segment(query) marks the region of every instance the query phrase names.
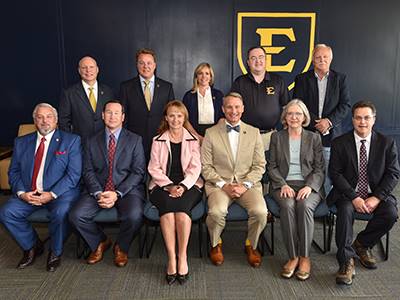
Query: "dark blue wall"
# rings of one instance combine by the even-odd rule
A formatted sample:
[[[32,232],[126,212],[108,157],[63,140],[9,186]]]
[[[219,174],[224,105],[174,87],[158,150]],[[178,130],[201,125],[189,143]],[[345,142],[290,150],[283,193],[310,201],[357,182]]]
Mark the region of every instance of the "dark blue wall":
[[[83,55],[90,54],[96,58],[100,67],[99,80],[110,85],[117,93],[121,82],[136,75],[134,52],[141,47],[154,48],[158,55],[158,76],[173,82],[176,96],[180,99],[191,86],[193,69],[199,62],[208,61],[213,65],[216,75],[216,87],[226,92],[230,87],[233,78],[240,74],[236,57],[236,13],[240,11],[281,12],[315,12],[317,17],[315,42],[329,43],[334,49],[333,68],[348,75],[353,100],[368,99],[374,100],[378,108],[377,128],[386,133],[400,138],[400,92],[399,87],[400,55],[400,2],[395,0],[378,1],[329,1],[325,0],[313,1],[306,0],[288,1],[212,1],[172,0],[168,1],[146,0],[135,1],[121,0],[117,1],[103,0],[63,0],[21,1],[15,0],[2,3],[0,61],[1,71],[0,108],[2,112],[0,138],[0,145],[11,145],[19,124],[25,122],[32,123],[31,113],[35,104],[44,101],[57,105],[61,89],[77,81],[77,62]]]

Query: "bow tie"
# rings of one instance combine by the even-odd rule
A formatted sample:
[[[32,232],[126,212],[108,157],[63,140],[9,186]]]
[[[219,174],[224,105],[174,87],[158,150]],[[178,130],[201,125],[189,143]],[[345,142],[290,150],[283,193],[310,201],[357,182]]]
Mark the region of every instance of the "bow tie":
[[[227,124],[226,127],[226,129],[228,133],[232,130],[237,131],[235,132],[240,132],[240,125],[232,126],[231,126]]]

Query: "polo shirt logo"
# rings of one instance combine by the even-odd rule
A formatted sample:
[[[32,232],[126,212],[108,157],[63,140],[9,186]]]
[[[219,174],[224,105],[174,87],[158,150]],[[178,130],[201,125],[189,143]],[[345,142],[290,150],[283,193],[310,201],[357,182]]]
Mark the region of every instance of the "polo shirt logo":
[[[267,95],[274,95],[275,93],[275,89],[272,85],[271,87],[266,87],[266,91]]]

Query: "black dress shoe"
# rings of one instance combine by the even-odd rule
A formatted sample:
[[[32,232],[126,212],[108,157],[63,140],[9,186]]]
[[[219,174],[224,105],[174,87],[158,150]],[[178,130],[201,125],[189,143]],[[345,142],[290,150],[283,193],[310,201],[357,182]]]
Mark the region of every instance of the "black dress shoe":
[[[51,251],[50,250],[47,260],[47,271],[52,272],[53,272],[60,266],[61,260],[61,256],[57,256]]]
[[[166,280],[169,286],[170,285],[171,285],[176,281],[177,277],[177,273],[173,274],[168,274],[167,272],[166,276]]]
[[[185,274],[179,274],[178,272],[177,278],[178,282],[182,285],[186,283],[186,282],[189,278],[189,272]]]
[[[23,269],[33,264],[35,260],[36,257],[40,256],[43,252],[43,245],[42,241],[38,239],[34,247],[26,251],[24,251],[23,257],[20,261],[17,266],[18,269]]]

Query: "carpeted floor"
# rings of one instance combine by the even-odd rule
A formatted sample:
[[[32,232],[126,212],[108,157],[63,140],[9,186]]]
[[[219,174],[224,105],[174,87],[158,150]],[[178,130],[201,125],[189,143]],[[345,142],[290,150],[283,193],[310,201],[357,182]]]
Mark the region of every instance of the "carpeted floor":
[[[342,287],[335,284],[335,274],[337,267],[335,256],[336,246],[332,243],[332,251],[322,255],[314,247],[311,254],[312,262],[312,276],[307,282],[301,282],[295,279],[286,280],[279,277],[280,270],[286,259],[287,255],[282,242],[278,220],[275,227],[275,255],[271,256],[267,251],[260,269],[251,268],[247,263],[243,248],[246,227],[245,223],[228,224],[223,237],[224,245],[225,263],[220,267],[216,267],[210,263],[207,257],[199,258],[197,236],[197,228],[193,228],[189,249],[190,279],[184,287],[177,284],[170,286],[166,284],[164,276],[166,259],[161,234],[157,236],[156,243],[149,259],[138,257],[138,239],[132,244],[129,263],[124,269],[113,266],[111,250],[107,252],[104,260],[92,267],[75,258],[75,236],[71,237],[66,244],[61,267],[54,273],[48,273],[45,269],[46,255],[41,256],[34,265],[24,270],[15,270],[16,266],[21,257],[21,251],[5,231],[0,227],[0,299],[330,299],[334,298],[347,299],[361,298],[366,299],[400,299],[400,231],[397,223],[390,234],[390,256],[388,261],[382,261],[380,248],[373,249],[380,262],[377,270],[366,270],[357,261],[356,268],[356,277],[351,287]],[[315,231],[315,239],[320,240],[322,236],[322,224],[317,223]],[[46,237],[47,228],[40,225],[36,228],[42,238]],[[116,234],[116,228],[109,228],[105,231],[112,237]],[[365,222],[355,222],[358,230],[364,226]],[[0,204],[8,197],[0,195]],[[269,239],[270,226],[266,233]]]

